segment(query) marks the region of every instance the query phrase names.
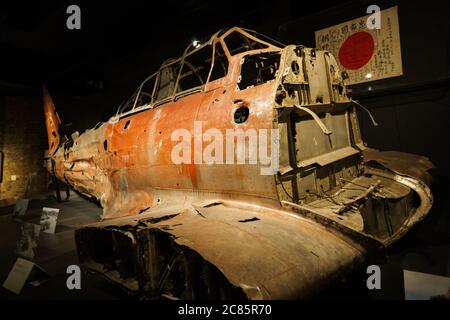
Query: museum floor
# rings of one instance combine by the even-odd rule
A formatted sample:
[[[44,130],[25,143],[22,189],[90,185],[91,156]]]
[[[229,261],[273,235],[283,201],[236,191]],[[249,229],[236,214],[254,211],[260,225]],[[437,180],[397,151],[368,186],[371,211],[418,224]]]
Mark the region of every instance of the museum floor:
[[[101,210],[97,205],[71,192],[71,196],[69,201],[58,203],[52,193],[46,194],[31,200],[24,221],[39,224],[42,207],[46,206],[60,209],[56,230],[54,234],[41,233],[33,262],[38,265],[50,275],[50,280],[36,287],[26,284],[19,296],[0,286],[0,299],[128,299],[133,298],[120,288],[100,276],[87,273],[82,273],[82,290],[68,290],[66,286],[66,269],[68,265],[77,264],[77,259],[74,240],[74,229],[81,225],[92,222],[97,220]],[[434,188],[435,205],[427,219],[414,228],[410,233],[388,250],[388,262],[381,266],[382,274],[382,289],[370,291],[366,288],[366,277],[365,270],[360,271],[321,294],[317,299],[404,299],[403,269],[450,277],[450,223],[449,206],[446,196],[450,194],[448,183],[441,183]],[[0,208],[0,282],[3,283],[15,262],[17,257],[14,252],[20,233],[20,222],[14,220],[12,216],[13,207]]]
[[[83,273],[82,282],[82,290],[68,290],[66,286],[66,269],[68,265],[77,264],[77,255],[75,249],[74,234],[73,230],[79,225],[96,221],[101,211],[97,205],[80,197],[71,191],[70,201],[58,203],[52,194],[44,195],[30,202],[24,221],[39,224],[42,207],[46,206],[60,209],[55,235],[41,232],[33,261],[50,275],[50,280],[37,287],[25,284],[19,297],[0,286],[0,299],[119,299],[128,298],[127,294],[101,277]],[[20,223],[12,219],[13,206],[0,209],[0,266],[0,282],[3,283],[17,259],[14,251],[20,232]]]

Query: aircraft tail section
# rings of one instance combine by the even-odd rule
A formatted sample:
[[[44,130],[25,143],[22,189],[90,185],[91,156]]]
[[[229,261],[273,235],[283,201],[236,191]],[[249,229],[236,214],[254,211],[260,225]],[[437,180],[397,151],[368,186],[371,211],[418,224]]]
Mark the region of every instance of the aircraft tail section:
[[[49,153],[50,157],[54,154],[58,147],[61,140],[59,130],[60,120],[55,108],[53,101],[46,87],[44,85],[43,90],[43,102],[45,118],[47,133],[48,137]]]

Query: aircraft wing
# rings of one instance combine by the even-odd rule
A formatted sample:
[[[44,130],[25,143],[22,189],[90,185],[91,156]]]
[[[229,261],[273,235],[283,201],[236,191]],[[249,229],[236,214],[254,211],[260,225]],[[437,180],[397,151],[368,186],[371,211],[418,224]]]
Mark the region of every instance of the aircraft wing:
[[[136,216],[104,221],[87,226],[77,231],[80,259],[85,262],[90,260],[89,255],[95,255],[86,243],[103,243],[89,237],[89,230],[102,229],[120,233],[132,238],[138,238],[138,232],[149,231],[166,233],[180,247],[195,251],[205,260],[217,268],[234,287],[242,289],[248,299],[275,299],[304,298],[312,295],[335,280],[350,273],[364,261],[369,246],[364,245],[348,234],[336,228],[324,226],[314,220],[281,210],[260,207],[242,203],[218,201],[209,201],[202,204],[194,204],[185,208],[175,208],[149,212]],[[138,283],[144,282],[140,279],[133,288],[140,291]],[[99,272],[110,273],[100,266]],[[116,243],[120,237],[114,236]],[[133,240],[129,243],[139,243]],[[116,280],[121,277],[115,276]],[[126,285],[126,281],[121,282]]]

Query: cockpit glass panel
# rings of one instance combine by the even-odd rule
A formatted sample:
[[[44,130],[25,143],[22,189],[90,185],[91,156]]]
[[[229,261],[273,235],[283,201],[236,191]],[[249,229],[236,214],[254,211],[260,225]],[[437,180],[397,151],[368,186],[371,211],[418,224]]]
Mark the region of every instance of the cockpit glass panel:
[[[155,96],[155,101],[159,101],[165,99],[169,97],[173,94],[175,87],[176,81],[180,67],[180,63],[178,60],[177,62],[169,65],[161,69],[159,73],[159,77],[156,91]]]
[[[209,45],[207,45],[202,48],[186,56],[183,63],[182,71],[179,78],[177,92],[180,92],[203,86],[206,83],[210,68],[211,68],[212,54],[212,47]]]
[[[142,83],[138,98],[136,103],[134,108],[145,105],[152,103],[152,95],[153,93],[156,80],[156,75],[153,76],[147,79]]]

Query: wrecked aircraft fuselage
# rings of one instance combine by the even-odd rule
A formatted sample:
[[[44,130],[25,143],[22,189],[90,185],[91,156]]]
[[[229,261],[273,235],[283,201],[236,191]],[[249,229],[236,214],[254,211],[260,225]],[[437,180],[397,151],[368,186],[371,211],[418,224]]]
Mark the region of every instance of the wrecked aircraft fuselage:
[[[120,107],[117,114],[109,120],[81,134],[74,133],[71,138],[60,137],[58,131],[59,120],[50,97],[45,93],[44,103],[49,141],[48,169],[58,178],[85,195],[99,200],[103,208],[102,221],[76,230],[76,238],[80,261],[141,296],[173,298],[228,298],[277,299],[309,297],[337,279],[346,275],[406,233],[414,224],[425,217],[432,205],[432,196],[425,182],[430,181],[426,171],[433,166],[426,158],[397,152],[386,153],[366,148],[361,137],[356,111],[358,104],[349,98],[337,62],[329,52],[292,45],[285,46],[249,30],[233,28],[216,33],[204,44],[188,47],[182,57],[165,62],[158,71],[143,82],[130,100]],[[252,160],[255,155],[250,146],[252,137],[248,132],[277,132],[266,139],[266,145],[258,144],[257,152],[265,148],[269,155],[276,155],[276,170],[267,173],[268,164]],[[229,130],[245,132],[241,145],[217,141]],[[214,162],[199,161],[196,146],[202,146],[200,159],[211,156]],[[202,127],[202,138],[196,128],[200,123]]]

